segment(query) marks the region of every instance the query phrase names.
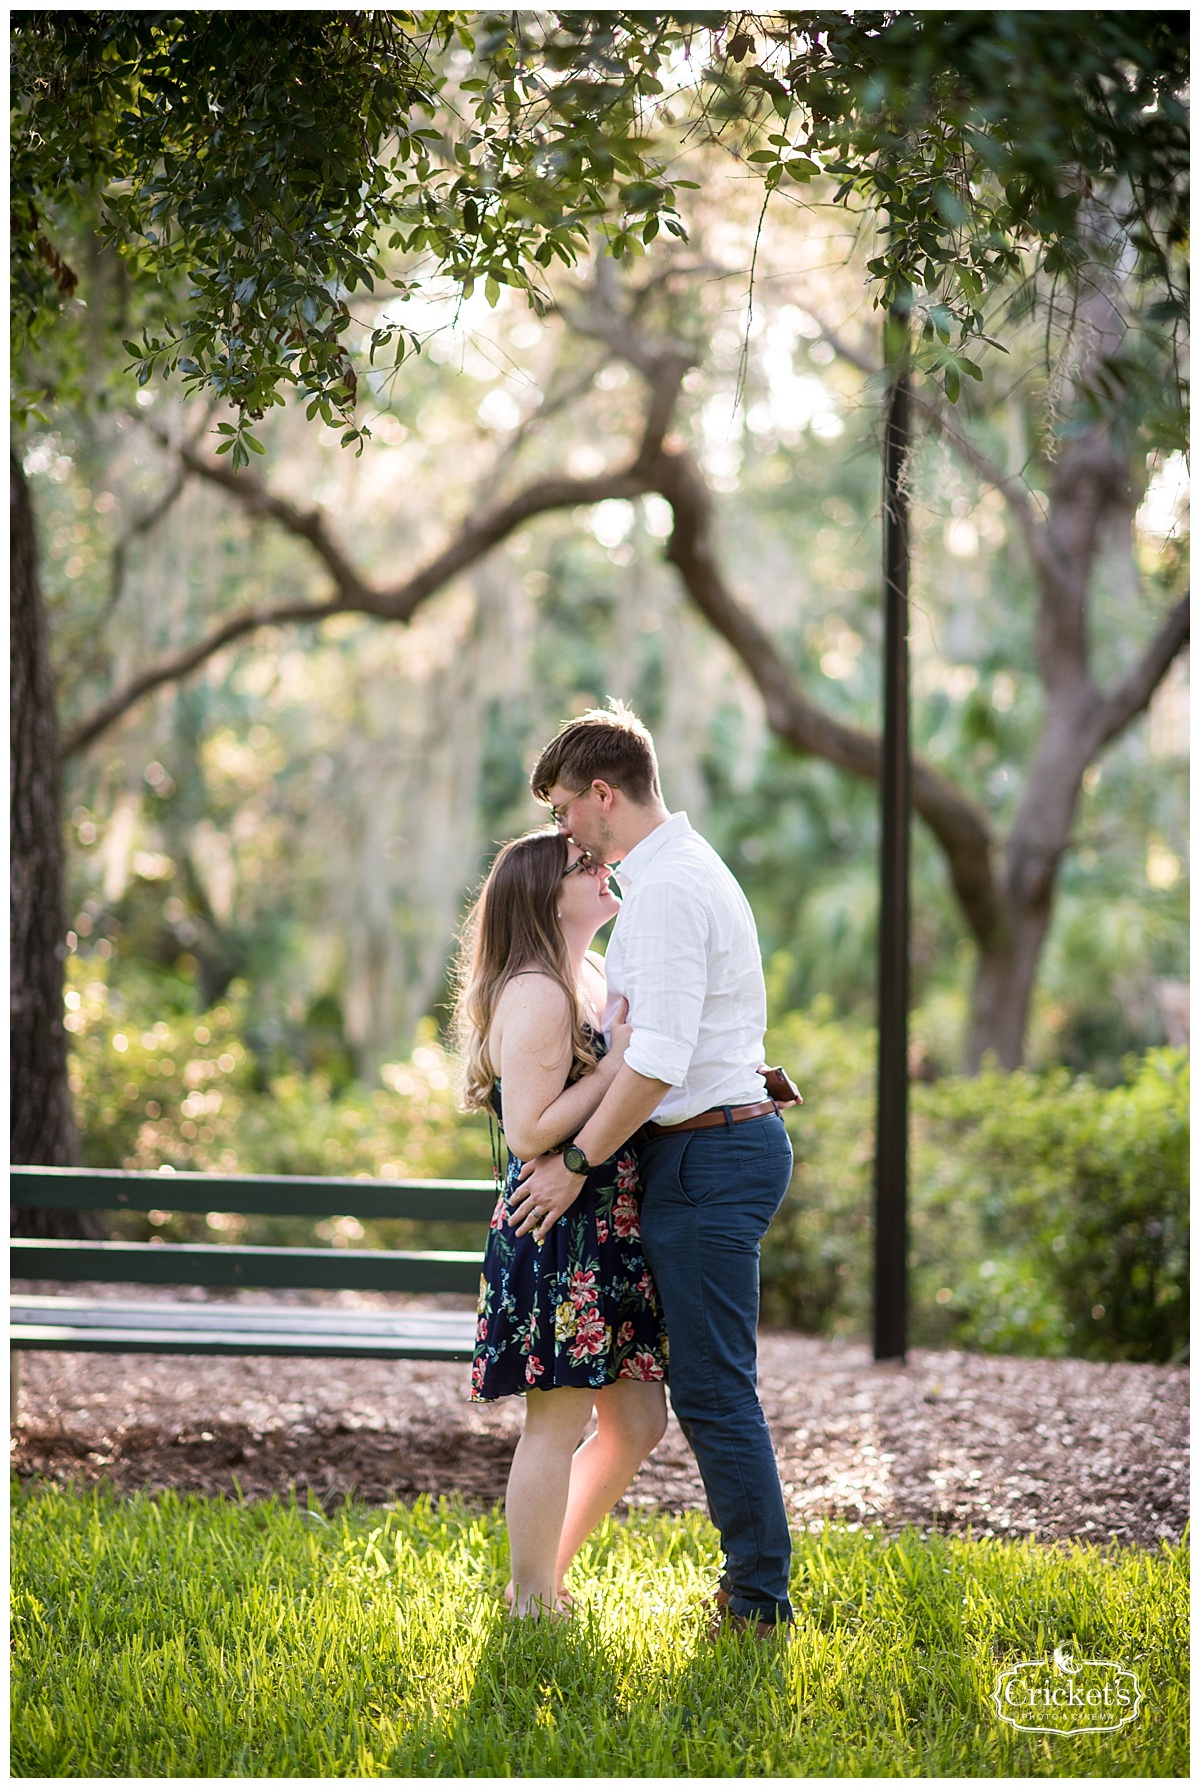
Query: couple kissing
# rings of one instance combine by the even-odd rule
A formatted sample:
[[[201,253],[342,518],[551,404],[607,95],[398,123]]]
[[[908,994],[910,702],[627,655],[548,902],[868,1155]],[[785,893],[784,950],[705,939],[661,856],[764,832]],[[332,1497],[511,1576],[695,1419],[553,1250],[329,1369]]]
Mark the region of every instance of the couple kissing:
[[[457,1032],[466,1107],[496,1113],[510,1154],[484,1257],[471,1395],[481,1401],[523,1394],[526,1418],[506,1489],[513,1616],[569,1613],[565,1573],[581,1545],[622,1494],[665,1430],[668,1372],[673,1409],[698,1463],[725,1564],[711,1607],[713,1633],[726,1626],[766,1639],[789,1630],[790,1537],[771,1438],[756,1390],[759,1243],[789,1184],[793,1157],[783,1121],[763,1082],[765,991],[755,923],[743,891],[712,847],[663,801],[652,737],[633,712],[616,702],[566,724],[537,760],[530,786],[554,823],[502,847],[465,924],[458,968]],[[616,918],[605,957],[590,948],[600,928]],[[596,1430],[579,1444],[594,1410]]]

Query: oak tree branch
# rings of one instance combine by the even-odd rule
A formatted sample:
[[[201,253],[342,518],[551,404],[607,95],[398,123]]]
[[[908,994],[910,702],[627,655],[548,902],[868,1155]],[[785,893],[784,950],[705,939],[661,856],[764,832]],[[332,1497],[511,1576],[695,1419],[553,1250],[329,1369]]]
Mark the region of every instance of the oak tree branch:
[[[259,480],[236,474],[195,453],[192,470],[227,490],[253,514],[266,516],[309,543],[333,578],[335,594],[324,602],[289,602],[276,605],[260,604],[233,614],[200,640],[162,659],[142,672],[80,723],[65,739],[61,754],[65,759],[82,751],[153,690],[188,675],[214,654],[259,628],[290,623],[316,624],[338,614],[357,612],[385,620],[407,622],[421,603],[531,519],[547,511],[642,495],[654,488],[639,457],[632,465],[586,478],[557,477],[540,480],[466,525],[439,555],[404,582],[381,590],[368,583],[351,565],[333,539],[320,511],[304,511],[269,492]]]
[[[1174,659],[1190,640],[1190,592],[1183,596],[1169,614],[1139,663],[1129,675],[1102,697],[1095,718],[1095,750],[1113,739],[1146,707]]]
[[[1028,488],[1021,479],[1007,473],[953,423],[942,405],[918,389],[910,392],[910,400],[926,419],[935,435],[944,440],[981,480],[999,491],[1016,515],[1032,557],[1040,569],[1047,556],[1044,525],[1037,513]],[[868,377],[879,377],[883,371],[866,354],[855,348],[810,310],[824,340],[838,356]]]
[[[880,758],[879,737],[832,717],[807,697],[759,620],[729,591],[712,545],[712,500],[698,467],[688,453],[661,454],[655,487],[670,501],[676,523],[665,556],[676,566],[695,605],[734,650],[760,690],[771,729],[798,753],[817,756],[864,780],[878,781]],[[953,887],[972,932],[981,943],[990,938],[1001,916],[991,859],[992,838],[985,816],[945,777],[918,757],[912,764],[913,807],[935,835],[946,857]]]

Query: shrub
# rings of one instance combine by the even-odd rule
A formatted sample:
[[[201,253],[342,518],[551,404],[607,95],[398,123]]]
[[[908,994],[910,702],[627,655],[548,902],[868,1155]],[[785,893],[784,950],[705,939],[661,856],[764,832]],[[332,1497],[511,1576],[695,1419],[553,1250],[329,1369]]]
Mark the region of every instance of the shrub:
[[[150,1171],[156,1169],[373,1178],[489,1178],[492,1170],[488,1126],[482,1117],[464,1118],[455,1107],[453,1061],[439,1045],[431,1022],[423,1026],[409,1062],[385,1065],[381,1090],[352,1084],[334,1098],[327,1075],[285,1074],[258,1088],[255,1061],[242,1041],[247,990],[235,982],[227,999],[206,1013],[150,1023],[109,991],[94,961],[69,963],[67,1025],[73,1033],[71,1081],[87,1164]],[[342,1216],[313,1225],[302,1219],[248,1218],[215,1212],[212,1219],[164,1210],[164,1222],[148,1224],[141,1214],[114,1214],[113,1227],[125,1236],[142,1240],[151,1230],[169,1240],[225,1238],[263,1243],[395,1246],[471,1246],[475,1227],[398,1221],[367,1224]]]
[[[869,1260],[871,1252],[875,1050],[874,1034],[867,1027],[835,1018],[832,1000],[822,995],[807,1012],[790,1013],[768,1036],[767,1059],[785,1064],[800,1086],[805,1104],[785,1117],[795,1156],[795,1169],[790,1189],[762,1244],[762,1311],[765,1319],[815,1333],[862,1334],[870,1324]]]
[[[236,998],[201,1015],[153,1020],[110,992],[98,960],[69,959],[65,1023],[73,1038],[70,1074],[84,1158],[90,1166],[147,1169],[162,1167],[230,1173],[243,1166],[236,1145],[239,1125],[252,1084],[254,1064],[241,1039]]]
[[[922,1345],[980,1347],[990,1351],[1160,1361],[1174,1357],[1186,1343],[1188,1299],[1188,1054],[1164,1049],[1126,1063],[1127,1083],[1108,1089],[1059,1069],[1044,1075],[991,1073],[913,1086],[910,1150],[910,1279],[913,1341]],[[864,1334],[869,1327],[872,1219],[874,1038],[839,1021],[818,1004],[806,1014],[793,1014],[772,1034],[770,1054],[790,1065],[805,1094],[805,1105],[787,1118],[798,1163],[791,1187],[763,1246],[763,1316],[817,1332]]]
[[[1089,1358],[1164,1361],[1186,1344],[1188,1313],[1188,1056],[1183,1050],[1160,1049],[1127,1064],[1127,1084],[1105,1089],[1058,1069],[1044,1076],[991,1074],[917,1090],[916,1127],[923,1137],[925,1171],[916,1203],[958,1267],[957,1283],[944,1279],[962,1339],[1014,1351],[1066,1351]],[[968,1220],[966,1248],[977,1256],[973,1272],[951,1237]],[[1021,1281],[1005,1286],[1019,1264]],[[917,1251],[928,1253],[928,1232]]]

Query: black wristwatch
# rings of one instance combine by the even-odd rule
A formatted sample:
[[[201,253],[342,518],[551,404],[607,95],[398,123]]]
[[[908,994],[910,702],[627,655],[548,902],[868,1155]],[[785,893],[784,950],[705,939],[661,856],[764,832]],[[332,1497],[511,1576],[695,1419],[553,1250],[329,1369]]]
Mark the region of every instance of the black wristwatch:
[[[563,1150],[562,1157],[563,1162],[569,1171],[575,1174],[585,1176],[592,1171],[592,1167],[583,1151],[573,1141]]]

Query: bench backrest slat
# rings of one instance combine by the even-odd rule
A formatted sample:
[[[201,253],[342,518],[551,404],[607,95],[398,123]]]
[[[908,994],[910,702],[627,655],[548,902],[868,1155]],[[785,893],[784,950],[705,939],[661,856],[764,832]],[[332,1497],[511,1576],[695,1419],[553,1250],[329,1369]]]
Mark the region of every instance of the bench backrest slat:
[[[323,1248],[278,1248],[207,1244],[150,1244],[119,1242],[48,1241],[12,1238],[10,1260],[12,1275],[19,1279],[207,1286],[477,1293],[483,1253],[443,1251],[432,1253]]]
[[[121,1210],[216,1211],[242,1214],[325,1217],[343,1215],[372,1220],[399,1218],[421,1220],[487,1222],[498,1196],[492,1181],[450,1180],[367,1180],[294,1176],[220,1175],[193,1172],[145,1173],[100,1169],[22,1165],[12,1167],[11,1202],[26,1207]]]

